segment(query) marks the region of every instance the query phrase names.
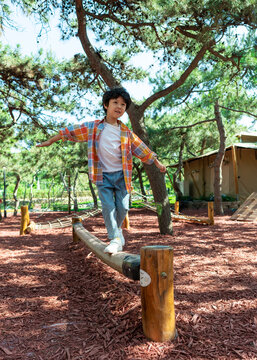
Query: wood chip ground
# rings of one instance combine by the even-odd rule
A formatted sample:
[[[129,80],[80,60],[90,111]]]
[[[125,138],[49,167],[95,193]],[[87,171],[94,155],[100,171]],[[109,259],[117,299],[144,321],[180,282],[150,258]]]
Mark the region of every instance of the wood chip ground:
[[[175,340],[163,343],[157,343],[147,340],[142,332],[140,297],[140,284],[127,279],[101,262],[81,244],[71,244],[71,228],[37,230],[32,234],[19,237],[20,216],[4,218],[0,224],[0,287],[0,360],[104,360],[177,359],[182,360],[197,359],[239,359],[252,360],[257,359],[257,303],[256,258],[257,224],[231,221],[229,215],[215,217],[215,226],[207,226],[183,222],[174,222],[174,236],[159,235],[156,214],[147,209],[132,209],[130,213],[130,230],[124,231],[127,243],[124,251],[138,253],[143,245],[165,244],[174,246],[174,275],[176,324],[179,337]],[[106,241],[106,234],[101,215],[84,220],[84,226],[101,240]],[[67,214],[48,213],[41,216],[40,221],[51,221]],[[208,216],[200,210],[191,214],[197,216]],[[37,214],[32,214],[31,219],[36,221]]]

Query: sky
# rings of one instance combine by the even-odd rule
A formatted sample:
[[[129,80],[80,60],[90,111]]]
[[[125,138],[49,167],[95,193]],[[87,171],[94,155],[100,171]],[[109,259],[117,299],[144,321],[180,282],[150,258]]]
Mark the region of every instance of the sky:
[[[36,54],[41,48],[45,51],[51,51],[59,60],[68,59],[77,53],[84,53],[80,41],[78,37],[63,41],[61,40],[61,36],[56,19],[52,20],[47,31],[41,31],[41,25],[36,23],[32,18],[28,19],[18,10],[14,10],[13,17],[15,25],[18,26],[18,31],[10,28],[5,28],[1,36],[1,42],[15,48],[18,43],[22,54],[27,55]],[[151,93],[151,89],[146,78],[145,82],[125,84],[127,89],[138,102]],[[140,63],[140,65],[146,69],[153,63],[153,58],[147,53],[147,57],[144,53],[133,60]],[[244,115],[240,123],[250,126],[252,119]],[[125,113],[122,119],[126,123],[129,117]],[[76,120],[71,117],[67,120],[73,122]],[[257,131],[257,123],[255,126],[255,131]],[[94,120],[92,118],[86,120]]]
[[[15,23],[18,27],[20,31],[14,30],[16,29],[5,28],[4,32],[1,37],[2,42],[11,46],[14,47],[19,44],[23,54],[29,55],[37,53],[41,48],[45,51],[51,51],[55,56],[59,60],[72,58],[71,57],[78,53],[84,53],[80,41],[78,37],[74,37],[71,39],[63,41],[59,30],[57,20],[51,20],[49,31],[41,31],[41,25],[36,23],[32,18],[28,19],[18,10],[14,10],[13,18]],[[145,95],[149,95],[151,90],[146,81],[144,82],[141,82],[136,84],[126,84],[127,90],[134,95],[132,96],[138,100],[142,100]],[[138,61],[143,68],[146,69],[153,63],[153,59],[151,56],[143,54],[135,57],[134,61]],[[41,32],[41,36],[37,35]]]
[[[58,28],[57,19],[51,20],[49,28],[42,31],[41,25],[31,18],[27,18],[17,9],[13,8],[13,16],[12,16],[14,23],[18,30],[6,27],[1,35],[0,41],[5,45],[8,45],[14,48],[19,45],[20,50],[23,55],[29,55],[36,54],[41,48],[46,52],[51,51],[58,60],[69,59],[74,55],[78,53],[84,53],[79,38],[75,37],[65,41],[61,40],[61,34]],[[126,84],[126,88],[131,95],[138,101],[142,100],[145,96],[150,95],[151,89],[145,80],[145,82]],[[146,68],[150,66],[152,62],[152,58],[143,56],[137,57],[136,61],[139,61]],[[67,117],[67,121],[73,123],[77,121],[74,117],[66,115]],[[125,113],[121,119],[125,124],[128,120],[128,115]],[[86,121],[95,120],[89,113]]]

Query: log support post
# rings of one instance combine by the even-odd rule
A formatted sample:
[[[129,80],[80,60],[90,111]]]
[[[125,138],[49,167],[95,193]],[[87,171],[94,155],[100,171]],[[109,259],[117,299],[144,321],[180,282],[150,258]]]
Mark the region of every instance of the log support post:
[[[28,232],[26,232],[27,228],[30,223],[30,220],[28,206],[21,206],[21,222],[20,231],[20,235],[24,235]]]
[[[77,235],[74,229],[74,227],[72,227],[72,233],[73,243],[76,243],[80,241],[80,239]],[[72,219],[72,225],[73,225],[79,222],[82,222],[82,219],[78,216],[73,216]]]
[[[143,246],[141,250],[140,276],[141,294],[142,314],[143,330],[146,337],[154,341],[162,342],[174,339],[176,335],[174,301],[173,272],[173,248],[170,246]]]
[[[122,228],[128,229],[129,231],[130,228],[129,217],[127,212],[125,219],[123,221]]]
[[[209,223],[210,225],[214,225],[214,206],[213,202],[208,202],[208,213]]]

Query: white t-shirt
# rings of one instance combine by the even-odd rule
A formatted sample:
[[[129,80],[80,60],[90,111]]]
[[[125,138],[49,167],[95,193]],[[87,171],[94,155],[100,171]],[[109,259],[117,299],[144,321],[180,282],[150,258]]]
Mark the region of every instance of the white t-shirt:
[[[122,161],[120,131],[120,126],[115,126],[108,123],[104,123],[105,127],[101,133],[99,141],[99,147],[97,153],[102,165],[103,172],[113,172],[117,171],[122,170]]]

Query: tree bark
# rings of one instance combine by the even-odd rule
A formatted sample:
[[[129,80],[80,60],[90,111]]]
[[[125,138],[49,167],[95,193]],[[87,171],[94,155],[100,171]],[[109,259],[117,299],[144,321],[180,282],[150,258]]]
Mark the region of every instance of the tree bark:
[[[15,187],[13,192],[14,204],[14,211],[13,215],[16,216],[17,216],[19,205],[19,200],[17,198],[17,193],[21,179],[19,174],[17,173],[13,174],[16,176],[16,182]]]
[[[48,190],[48,208],[50,208],[51,204],[51,191],[54,181],[52,178],[51,183]]]
[[[34,184],[37,173],[35,174],[34,175],[32,179],[32,182],[29,184],[30,188],[30,198],[28,208],[29,209],[31,208],[33,200],[33,184]]]
[[[7,212],[6,197],[8,184],[6,182],[6,173],[5,168],[3,172],[4,176],[4,182],[3,197],[4,212],[4,216],[6,219],[7,215]]]
[[[177,177],[180,175],[183,167],[183,152],[186,140],[186,135],[184,134],[182,134],[181,145],[180,143],[179,159],[178,166],[176,171],[173,175],[173,187],[176,194],[176,199],[179,200],[180,200],[183,194],[182,193],[179,187],[179,185],[177,181]]]
[[[94,208],[98,208],[98,203],[96,194],[93,187],[92,182],[89,178],[89,174],[87,172],[88,178],[88,182],[91,193],[93,200],[94,204]]]
[[[155,167],[147,165],[144,165],[146,170],[153,194],[155,203],[157,207],[158,220],[160,232],[162,234],[168,234],[173,235],[173,229],[171,217],[171,210],[167,191],[165,181],[165,175],[162,173]]]
[[[76,189],[77,182],[78,176],[78,170],[76,170],[73,183],[73,197],[74,211],[77,212],[78,210],[78,203]]]
[[[153,164],[151,165],[143,164],[147,175],[149,180],[155,202],[157,207],[158,220],[160,232],[162,234],[172,234],[173,230],[170,205],[167,191],[165,181],[165,175],[159,171],[159,169]],[[149,146],[149,140],[148,136],[143,119],[143,112],[138,109],[136,105],[132,103],[128,111],[129,115],[132,125],[134,131],[147,146]]]
[[[25,181],[24,189],[23,202],[23,206],[25,206],[26,196],[27,188],[27,184]]]
[[[70,188],[65,179],[66,174],[64,174],[60,173],[61,178],[64,186],[64,190],[66,190],[69,198],[69,192],[70,194],[71,200],[73,200],[73,198],[70,192]],[[68,178],[70,175],[67,175]],[[69,178],[68,179],[69,181]]]
[[[132,164],[135,166],[137,173],[138,178],[141,191],[142,195],[144,196],[142,196],[144,203],[147,199],[145,189],[143,184],[142,173],[143,168],[141,168],[138,164],[134,163]]]
[[[220,140],[219,149],[214,161],[214,211],[216,215],[221,215],[224,213],[222,203],[222,196],[221,192],[222,184],[222,165],[225,153],[226,142],[226,138],[225,131],[220,112],[218,100],[217,100],[215,104],[214,109],[215,117],[219,133]]]

